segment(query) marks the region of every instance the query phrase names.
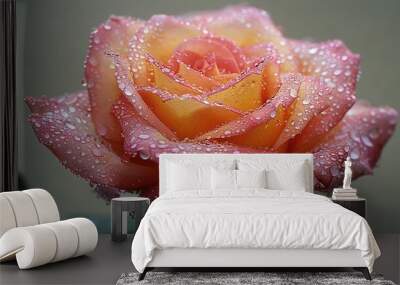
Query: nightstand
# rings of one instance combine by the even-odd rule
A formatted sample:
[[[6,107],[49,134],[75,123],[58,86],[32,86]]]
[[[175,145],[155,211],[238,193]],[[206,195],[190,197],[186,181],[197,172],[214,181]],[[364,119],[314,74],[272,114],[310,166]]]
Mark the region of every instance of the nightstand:
[[[132,234],[135,234],[138,228],[142,218],[143,218],[150,204],[150,199],[142,197],[121,197],[117,198],[113,198],[111,201],[111,236],[113,241],[123,241],[127,239],[128,229],[128,217],[133,218],[134,224],[134,228]]]
[[[366,199],[362,198],[355,198],[357,199],[345,200],[340,200],[332,199],[333,202],[340,205],[345,208],[352,211],[365,218],[366,218]]]

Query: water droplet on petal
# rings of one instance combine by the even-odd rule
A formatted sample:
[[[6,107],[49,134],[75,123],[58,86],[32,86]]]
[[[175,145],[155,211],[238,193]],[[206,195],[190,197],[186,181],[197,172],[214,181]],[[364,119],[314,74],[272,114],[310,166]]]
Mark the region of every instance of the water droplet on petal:
[[[124,90],[124,93],[128,96],[132,96],[133,95],[133,91],[131,86],[127,86]]]
[[[362,137],[361,135],[361,139],[364,145],[366,145],[368,147],[372,147],[373,145],[372,141],[367,136],[363,135]]]
[[[227,130],[223,133],[226,135],[230,135],[231,133],[231,131]]]
[[[375,128],[376,129],[371,130],[369,134],[369,136],[373,139],[375,139],[379,137],[379,130]]]
[[[94,66],[98,65],[97,64],[97,60],[93,57],[90,57],[89,59],[89,63]]]
[[[360,156],[359,150],[355,148],[356,149],[351,150],[350,154],[350,158],[354,160],[357,160]]]
[[[337,166],[332,166],[330,169],[330,171],[331,175],[337,177],[335,176],[339,176],[339,170]]]
[[[94,155],[98,157],[102,156],[102,151],[100,149],[96,148],[95,147],[92,151],[93,155]]]
[[[318,52],[318,48],[312,48],[311,49],[310,48],[308,52],[310,53],[308,54],[316,54]]]
[[[146,160],[150,158],[150,154],[144,151],[140,151],[139,154],[140,158],[144,160]]]
[[[67,126],[65,127],[69,127],[67,128],[74,130],[72,129],[76,129],[77,128],[73,125],[69,123],[64,124]]]
[[[335,70],[334,72],[334,76],[335,74],[336,76],[341,74],[342,72],[342,71],[338,69],[339,70]]]
[[[146,139],[150,138],[150,136],[146,134],[140,134],[138,137],[142,139]]]

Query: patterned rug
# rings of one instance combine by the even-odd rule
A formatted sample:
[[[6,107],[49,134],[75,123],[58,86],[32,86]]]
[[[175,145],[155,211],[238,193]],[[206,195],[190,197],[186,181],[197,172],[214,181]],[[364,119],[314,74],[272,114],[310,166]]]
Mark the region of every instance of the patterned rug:
[[[267,285],[292,285],[304,284],[353,285],[363,284],[395,285],[392,281],[384,280],[382,276],[378,275],[372,275],[373,281],[366,280],[361,273],[357,272],[148,272],[144,280],[138,282],[138,273],[134,273],[122,274],[116,284],[119,285],[134,285],[138,284],[143,285],[150,284],[165,285],[163,284],[176,285],[197,284],[228,285],[266,284]]]

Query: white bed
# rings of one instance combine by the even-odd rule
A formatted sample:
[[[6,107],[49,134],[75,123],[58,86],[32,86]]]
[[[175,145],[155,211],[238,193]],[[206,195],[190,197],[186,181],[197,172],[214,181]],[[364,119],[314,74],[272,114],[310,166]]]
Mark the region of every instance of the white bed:
[[[379,248],[365,219],[319,195],[313,194],[313,163],[311,154],[162,154],[160,158],[160,196],[151,205],[140,225],[132,243],[132,260],[135,267],[141,274],[141,280],[148,269],[156,267],[336,267],[352,267],[361,269],[367,279],[372,269],[374,261],[380,254]],[[268,185],[264,187],[227,188],[215,188],[215,181],[210,189],[202,184],[206,179],[200,175],[192,177],[184,171],[189,168],[207,169],[208,166],[228,172],[238,169],[244,173],[255,173],[250,178],[257,176],[257,168],[264,167],[269,174],[267,181],[275,181],[274,187],[289,187],[292,189],[268,189]],[[175,165],[184,165],[177,174],[171,172]],[[293,172],[298,165],[302,166],[300,175]],[[183,183],[170,184],[178,180]],[[299,183],[298,189],[293,182]],[[239,184],[238,175],[235,182]]]

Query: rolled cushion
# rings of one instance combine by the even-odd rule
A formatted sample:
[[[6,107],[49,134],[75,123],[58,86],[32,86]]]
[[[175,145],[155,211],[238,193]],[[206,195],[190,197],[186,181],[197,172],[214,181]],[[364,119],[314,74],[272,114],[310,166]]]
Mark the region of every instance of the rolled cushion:
[[[22,191],[29,195],[32,200],[35,207],[39,222],[39,224],[49,223],[59,221],[60,217],[57,205],[53,198],[49,192],[45,190],[37,188],[38,189],[31,189]]]
[[[4,192],[0,194],[8,200],[13,211],[17,227],[23,227],[28,226],[35,225],[39,223],[38,216],[33,202],[29,195],[21,191],[13,191],[9,192]]]
[[[16,222],[12,207],[8,199],[1,195],[0,196],[0,237],[8,230],[17,227]]]
[[[42,189],[28,189],[30,190],[5,192],[0,193],[0,211],[1,215],[0,224],[0,237],[8,230],[15,227],[22,227],[58,221],[60,220],[59,212],[56,204],[50,193]]]
[[[7,260],[16,256],[17,262],[20,269],[26,269],[36,267],[44,264],[82,255],[94,250],[97,244],[98,239],[98,235],[96,227],[90,220],[83,218],[76,218],[68,220],[25,227],[18,227],[7,231],[0,239],[0,261]]]
[[[34,226],[13,228],[5,233],[0,239],[0,261],[13,259],[14,255],[16,256],[17,262],[20,269],[26,269],[42,265],[51,262],[57,250],[57,242],[54,234],[52,230],[41,225]]]
[[[72,218],[74,219],[65,220],[65,222],[70,223],[74,227],[78,234],[78,246],[76,251],[73,257],[79,256],[85,254],[94,250],[97,244],[98,240],[98,234],[97,229],[93,222],[85,218]]]
[[[75,229],[71,228],[71,224],[66,221],[61,221],[59,222],[49,223],[42,226],[47,227],[54,233],[56,239],[57,245],[55,256],[53,257],[52,262],[55,262],[69,258],[74,256],[79,246],[79,240],[78,233]]]

